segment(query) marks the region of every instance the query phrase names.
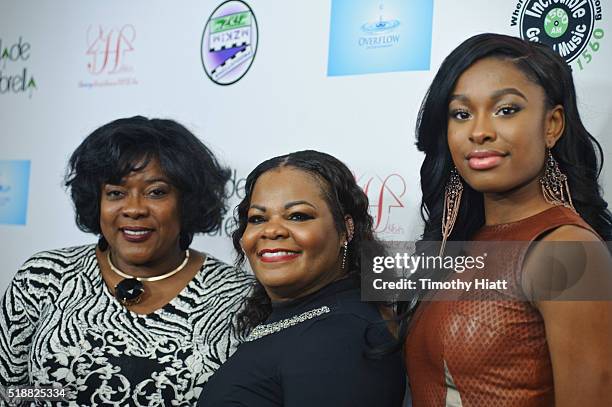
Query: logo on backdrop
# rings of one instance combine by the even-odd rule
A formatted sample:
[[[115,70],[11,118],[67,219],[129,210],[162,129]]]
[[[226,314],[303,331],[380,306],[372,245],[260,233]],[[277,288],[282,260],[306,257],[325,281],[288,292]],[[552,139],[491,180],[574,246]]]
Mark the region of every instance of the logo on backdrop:
[[[379,10],[380,14],[378,20],[364,23],[360,28],[363,35],[359,37],[358,42],[359,46],[368,49],[391,47],[399,45],[401,36],[399,32],[401,22],[396,19],[386,19],[384,15],[384,4],[382,1],[379,6]]]
[[[11,224],[24,225],[26,222],[29,183],[30,165],[30,161],[26,160],[0,160],[0,224]]]
[[[245,196],[246,177],[238,177],[237,171],[233,168],[231,177],[226,187],[226,193],[229,210],[224,217],[221,228],[219,230],[208,233],[207,236],[222,236],[231,237],[231,234],[235,226],[233,215],[233,209]]]
[[[0,95],[13,94],[27,94],[30,98],[33,92],[37,87],[36,81],[28,65],[31,54],[31,44],[24,40],[21,36],[15,41],[7,41],[3,38],[0,38]]]
[[[405,235],[404,222],[397,219],[398,211],[405,207],[404,198],[407,190],[407,186],[403,177],[396,173],[382,177],[378,175],[372,175],[364,174],[356,178],[356,181],[368,197],[370,204],[370,214],[374,220],[374,231],[380,236],[390,237],[396,235]]]
[[[116,27],[108,27],[101,25],[92,25],[88,27],[86,34],[86,45],[85,52],[86,60],[84,64],[89,78],[79,81],[78,86],[84,88],[129,85],[139,84],[134,75],[134,68],[131,64],[132,55],[135,49],[136,31],[134,26],[130,24]]]
[[[220,85],[230,85],[238,81],[245,75],[252,65],[257,50],[258,40],[258,28],[256,19],[251,8],[245,2],[237,0],[231,0],[223,3],[214,10],[205,25],[200,48],[202,63],[207,76],[214,82]]]
[[[432,32],[433,0],[412,0],[408,2],[401,0],[332,0],[328,62],[328,76],[352,75],[400,71],[429,70]]]
[[[583,70],[594,58],[600,49],[600,42],[605,33],[601,26],[602,14],[601,0],[519,0],[511,16],[511,26],[518,26],[521,38],[550,46],[554,50],[571,66],[577,66],[579,70]]]
[[[384,176],[374,175],[366,173],[355,177],[357,183],[363,190],[368,197],[370,204],[369,211],[374,220],[374,231],[382,237],[389,238],[396,236],[404,236],[406,232],[405,227],[406,222],[401,217],[400,210],[406,206],[405,201],[407,186],[405,179],[400,175],[396,173]],[[246,177],[239,176],[234,168],[226,189],[229,208],[234,208],[245,196]],[[208,234],[208,236],[223,236],[230,237],[235,227],[232,209],[225,216],[221,228]]]

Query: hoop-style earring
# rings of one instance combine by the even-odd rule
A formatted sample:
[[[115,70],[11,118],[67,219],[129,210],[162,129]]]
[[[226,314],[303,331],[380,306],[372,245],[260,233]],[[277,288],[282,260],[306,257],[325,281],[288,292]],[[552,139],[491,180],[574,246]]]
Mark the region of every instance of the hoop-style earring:
[[[463,184],[459,175],[455,167],[452,168],[449,180],[445,188],[444,208],[442,222],[442,241],[439,256],[442,256],[448,238],[452,232],[458,213],[463,190]]]
[[[344,270],[346,266],[346,262],[348,249],[348,241],[345,241],[343,245],[343,249],[342,264],[342,269]]]
[[[552,155],[551,150],[547,148],[544,174],[540,179],[543,196],[547,203],[557,206],[563,206],[577,212],[573,205],[566,175],[562,173],[557,162]]]

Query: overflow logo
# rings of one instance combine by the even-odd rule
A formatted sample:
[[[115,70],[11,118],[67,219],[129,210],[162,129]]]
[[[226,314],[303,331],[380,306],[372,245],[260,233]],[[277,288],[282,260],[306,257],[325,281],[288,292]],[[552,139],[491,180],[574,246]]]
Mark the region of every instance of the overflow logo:
[[[26,160],[0,160],[0,224],[13,224],[24,225],[26,221],[30,168],[30,161]]]
[[[401,23],[398,19],[386,19],[384,15],[384,4],[382,1],[379,6],[380,14],[377,21],[367,22],[362,25],[361,29],[363,36],[359,37],[358,41],[359,47],[364,47],[368,49],[390,47],[398,45],[400,42],[401,35],[398,33]]]
[[[26,94],[31,98],[33,91],[37,89],[37,85],[33,75],[27,66],[27,62],[30,58],[31,54],[31,44],[25,40],[20,36],[16,42],[5,42],[3,38],[0,38],[0,95],[13,94]]]
[[[215,83],[221,85],[230,85],[237,82],[245,75],[252,65],[257,50],[258,40],[258,28],[255,16],[251,8],[245,2],[237,0],[231,0],[223,3],[214,10],[205,25],[200,48],[203,67],[208,77]]]
[[[86,35],[87,46],[85,54],[87,58],[86,68],[89,76],[87,80],[79,80],[78,87],[85,88],[139,84],[133,75],[134,67],[129,64],[129,58],[135,49],[134,44],[136,37],[136,31],[134,25],[128,24],[118,27],[105,27],[101,25],[92,25],[88,27]]]
[[[332,0],[328,62],[328,76],[337,76],[400,71],[429,70],[432,30],[433,0],[381,0],[377,1],[365,0]]]
[[[518,26],[521,38],[536,42],[540,42],[551,47],[569,64],[573,63],[582,71],[592,60],[600,48],[600,41],[604,36],[605,32],[601,26],[602,14],[601,0],[519,0],[511,17],[511,26]]]

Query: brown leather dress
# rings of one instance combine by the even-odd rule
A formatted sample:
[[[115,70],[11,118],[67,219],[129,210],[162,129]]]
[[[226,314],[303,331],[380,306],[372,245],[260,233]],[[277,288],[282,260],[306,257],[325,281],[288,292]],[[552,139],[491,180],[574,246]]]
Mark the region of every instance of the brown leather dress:
[[[530,242],[563,225],[574,225],[592,230],[575,212],[563,207],[555,207],[517,222],[484,227],[473,236],[473,241],[524,241],[523,245],[514,245],[497,253],[493,261],[487,262],[486,271],[491,278],[508,280],[509,290],[517,297],[508,299],[507,292],[497,298],[494,290],[479,291],[482,298],[469,301],[423,301],[412,319],[406,343],[406,361],[414,406],[513,407],[554,406],[553,376],[543,320],[537,309],[521,295],[521,268]]]

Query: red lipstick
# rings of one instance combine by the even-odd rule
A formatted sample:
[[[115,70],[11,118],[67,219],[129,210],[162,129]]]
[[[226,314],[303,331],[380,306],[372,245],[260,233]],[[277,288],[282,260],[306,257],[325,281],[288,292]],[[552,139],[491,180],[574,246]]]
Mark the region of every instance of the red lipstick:
[[[261,261],[267,263],[285,262],[293,260],[301,255],[301,252],[295,251],[290,250],[282,248],[274,248],[272,249],[264,249],[258,252],[257,254]]]
[[[154,230],[148,228],[140,227],[133,227],[124,227],[120,228],[123,237],[126,241],[134,243],[139,243],[144,242],[150,238]]]

